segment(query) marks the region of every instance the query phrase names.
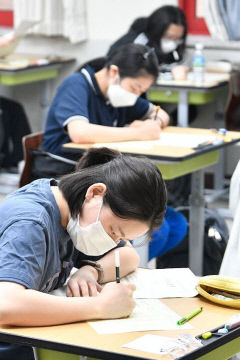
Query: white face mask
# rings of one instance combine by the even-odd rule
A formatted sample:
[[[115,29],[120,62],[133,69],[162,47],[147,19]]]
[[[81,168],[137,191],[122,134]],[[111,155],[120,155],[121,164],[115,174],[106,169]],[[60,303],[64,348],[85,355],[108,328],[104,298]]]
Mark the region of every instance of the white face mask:
[[[115,241],[107,234],[99,220],[100,212],[102,208],[102,203],[99,210],[97,217],[96,222],[93,223],[85,227],[80,226],[79,219],[79,215],[76,219],[70,218],[67,227],[67,231],[71,238],[76,249],[85,254],[85,255],[98,256],[102,255],[112,249],[117,245]]]
[[[126,107],[135,105],[136,101],[137,101],[138,95],[128,91],[123,88],[118,84],[110,84],[107,91],[107,96],[110,102],[113,107]]]
[[[170,53],[176,49],[178,45],[179,45],[177,41],[172,40],[168,39],[163,39],[165,38],[161,39],[160,44],[161,48],[164,54],[165,53]]]

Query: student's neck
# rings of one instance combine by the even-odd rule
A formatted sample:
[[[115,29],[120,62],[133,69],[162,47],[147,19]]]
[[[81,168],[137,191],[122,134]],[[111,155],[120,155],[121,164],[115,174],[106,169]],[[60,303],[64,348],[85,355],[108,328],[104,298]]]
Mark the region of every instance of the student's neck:
[[[58,187],[59,186],[51,186],[51,190],[53,194],[58,207],[60,212],[61,218],[61,223],[64,228],[66,228],[69,220],[69,216],[70,212],[67,202],[64,197],[61,191]]]
[[[99,87],[102,93],[107,100],[108,79],[108,75],[107,70],[108,69],[104,68],[99,71],[95,73],[95,77]]]

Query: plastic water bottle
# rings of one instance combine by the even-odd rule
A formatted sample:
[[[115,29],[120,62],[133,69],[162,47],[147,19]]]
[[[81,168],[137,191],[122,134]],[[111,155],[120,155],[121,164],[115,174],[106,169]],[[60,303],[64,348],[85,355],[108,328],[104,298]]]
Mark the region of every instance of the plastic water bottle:
[[[193,80],[196,86],[202,86],[204,82],[205,66],[205,58],[203,54],[203,44],[201,43],[196,43],[195,46],[195,51],[194,53],[192,67],[193,65]]]

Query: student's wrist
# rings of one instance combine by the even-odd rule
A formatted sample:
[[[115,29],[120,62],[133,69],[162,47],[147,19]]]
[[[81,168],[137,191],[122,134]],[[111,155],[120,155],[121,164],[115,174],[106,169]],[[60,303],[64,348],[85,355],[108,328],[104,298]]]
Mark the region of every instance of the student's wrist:
[[[104,277],[103,269],[101,265],[97,262],[89,260],[84,260],[82,261],[84,265],[85,266],[89,267],[89,270],[93,273],[96,280],[99,284],[103,283]]]

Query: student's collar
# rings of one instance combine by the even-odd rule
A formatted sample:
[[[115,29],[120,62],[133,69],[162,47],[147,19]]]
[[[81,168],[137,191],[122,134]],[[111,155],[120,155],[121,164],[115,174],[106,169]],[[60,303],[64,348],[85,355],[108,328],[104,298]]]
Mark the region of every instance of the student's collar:
[[[134,43],[134,44],[147,45],[149,41],[148,37],[147,36],[143,31],[142,33],[141,33],[135,38]]]
[[[86,66],[85,68],[81,69],[81,72],[85,77],[93,91],[96,95],[103,97],[104,101],[106,101],[106,100],[103,94],[100,89],[96,79],[94,75],[95,75],[94,69],[90,66]]]

